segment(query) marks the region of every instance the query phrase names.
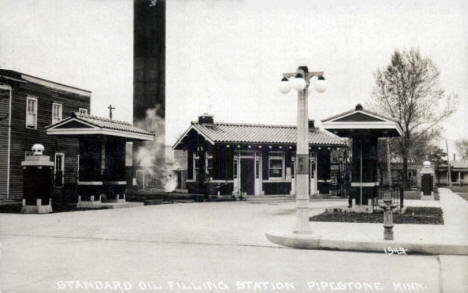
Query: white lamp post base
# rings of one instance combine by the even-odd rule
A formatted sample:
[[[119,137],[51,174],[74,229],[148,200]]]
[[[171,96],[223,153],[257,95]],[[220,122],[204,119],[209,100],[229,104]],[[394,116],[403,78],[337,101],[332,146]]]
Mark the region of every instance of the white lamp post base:
[[[294,234],[312,234],[312,231],[309,219],[310,213],[308,206],[306,201],[304,207],[302,202],[300,207],[298,201],[298,205],[296,209],[296,222],[295,227],[293,231]]]

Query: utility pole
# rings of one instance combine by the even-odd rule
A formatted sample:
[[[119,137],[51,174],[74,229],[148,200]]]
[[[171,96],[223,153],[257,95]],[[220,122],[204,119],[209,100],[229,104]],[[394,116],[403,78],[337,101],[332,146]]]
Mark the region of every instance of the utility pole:
[[[386,141],[386,145],[387,163],[387,170],[388,182],[389,186],[392,186],[392,181],[391,164],[391,157],[390,152],[389,139],[387,136]]]
[[[448,145],[447,139],[446,141],[447,158],[448,172],[447,176],[448,182],[448,186],[451,187],[452,187],[451,172],[450,159]]]

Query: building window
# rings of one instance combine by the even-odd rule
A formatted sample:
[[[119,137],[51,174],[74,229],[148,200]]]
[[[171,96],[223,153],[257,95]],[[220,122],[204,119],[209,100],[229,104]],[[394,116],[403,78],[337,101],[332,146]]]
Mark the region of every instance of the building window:
[[[64,181],[64,165],[65,157],[64,153],[56,153],[55,156],[54,172],[55,180],[55,186],[58,187],[63,187]]]
[[[62,104],[57,103],[53,103],[52,106],[52,124],[54,124],[62,120]]]
[[[77,111],[81,114],[88,114],[88,109],[84,108],[79,108],[79,111]]]
[[[258,159],[254,162],[256,163],[255,168],[255,178],[257,179],[261,178],[259,177],[260,173],[260,161]]]
[[[206,163],[208,174],[209,177],[213,177],[213,156],[209,154],[207,154],[206,159]]]
[[[26,128],[37,129],[37,106],[38,102],[36,97],[29,96],[27,97],[26,106]]]
[[[294,158],[291,162],[291,178],[295,178],[295,161]]]
[[[338,150],[332,150],[330,154],[330,162],[333,163],[339,163],[340,159],[340,155]]]
[[[238,160],[236,159],[234,159],[233,172],[233,177],[235,180],[238,176]]]
[[[269,157],[269,177],[272,178],[283,178],[284,176],[284,153],[280,152],[270,152]]]
[[[196,180],[197,179],[197,175],[200,168],[199,161],[199,157],[195,155],[195,152],[193,155],[193,180]]]

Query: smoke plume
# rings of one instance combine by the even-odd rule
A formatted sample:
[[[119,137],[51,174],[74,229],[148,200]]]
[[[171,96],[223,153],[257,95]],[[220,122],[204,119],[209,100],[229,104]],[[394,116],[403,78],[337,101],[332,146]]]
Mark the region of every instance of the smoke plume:
[[[146,110],[146,118],[135,123],[137,127],[153,132],[155,135],[153,141],[148,141],[138,146],[135,155],[135,162],[138,169],[144,169],[146,177],[151,179],[145,188],[147,187],[159,189],[163,189],[168,192],[174,191],[177,186],[177,177],[172,170],[167,169],[165,154],[165,123],[164,119],[157,115],[158,107]]]

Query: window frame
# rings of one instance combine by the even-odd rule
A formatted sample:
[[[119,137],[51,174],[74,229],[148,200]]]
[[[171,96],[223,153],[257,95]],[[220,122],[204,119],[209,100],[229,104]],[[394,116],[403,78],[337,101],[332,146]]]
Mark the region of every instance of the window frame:
[[[268,157],[268,178],[272,180],[283,180],[285,177],[285,153],[282,151],[270,151]],[[272,168],[271,163],[272,160],[281,160],[281,176],[272,176],[271,173]],[[277,170],[280,168],[273,168],[273,170]]]
[[[60,188],[64,186],[65,170],[65,153],[63,152],[56,152],[54,155],[54,177],[56,182],[57,168],[57,157],[61,157],[61,163],[62,181],[60,185],[56,185],[56,183],[55,181],[54,187],[56,187]]]
[[[38,103],[38,97],[29,95],[26,98],[26,108],[25,127],[28,129],[37,129],[37,123]],[[32,112],[33,117],[33,126],[28,124],[28,116],[31,112],[29,112],[29,101],[34,101],[34,105],[35,105],[33,113]]]
[[[213,177],[214,162],[213,155],[209,153],[206,153],[205,160],[206,172],[208,176],[209,177]],[[210,163],[211,161],[211,165],[210,167]]]
[[[79,109],[78,107],[78,111],[81,115],[82,114],[88,115],[88,110],[89,109],[80,107]]]
[[[192,157],[193,162],[192,166],[193,176],[192,176],[194,181],[198,180],[197,179],[197,170],[199,170],[199,158],[200,160],[199,156],[196,155],[196,153],[193,153],[193,159]],[[198,163],[198,169],[197,166],[197,161]]]
[[[238,177],[238,160],[236,157],[233,161],[233,179],[237,179]]]
[[[52,124],[54,124],[61,121],[63,118],[63,105],[62,103],[54,102],[52,104]],[[55,118],[56,115],[55,110],[55,106],[59,106],[60,111],[59,112],[58,118]]]
[[[291,179],[294,179],[296,174],[295,166],[296,167],[295,157],[292,157],[291,160]]]
[[[255,179],[260,179],[260,161],[257,157],[257,159],[255,159]]]

